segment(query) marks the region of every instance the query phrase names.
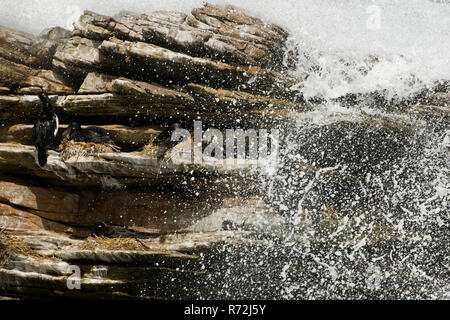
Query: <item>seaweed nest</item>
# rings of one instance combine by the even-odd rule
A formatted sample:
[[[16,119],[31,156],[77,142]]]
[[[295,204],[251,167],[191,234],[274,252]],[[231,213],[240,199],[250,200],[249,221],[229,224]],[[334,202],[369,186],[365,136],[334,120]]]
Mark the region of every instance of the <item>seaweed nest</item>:
[[[143,154],[147,156],[151,156],[152,157],[156,156],[159,146],[153,144],[153,142],[156,137],[156,135],[149,140],[148,144],[144,146],[141,152]]]
[[[152,157],[156,157],[156,155],[160,147],[158,145],[154,145],[153,142],[157,136],[152,137],[149,141],[143,148],[143,149],[139,152],[145,156]],[[167,157],[170,159],[170,155],[172,154],[172,150],[176,147],[170,147],[165,151],[165,155],[169,155],[169,156],[164,156],[167,160]],[[194,146],[193,141],[191,141],[191,147],[193,148]],[[185,142],[185,141],[178,143],[180,144]]]
[[[101,236],[99,237],[95,236],[93,237],[88,237],[79,245],[77,247],[82,250],[93,250],[97,249],[110,250],[116,250],[139,251],[145,251],[150,249],[142,240],[134,238],[109,238]]]
[[[8,234],[4,231],[0,229],[0,267],[5,265],[13,255],[24,255],[28,256],[43,257],[37,253],[26,243],[22,240],[14,236]]]
[[[67,141],[63,141],[59,147],[59,149],[61,152],[61,159],[65,161],[73,158],[77,159],[81,157],[98,157],[102,153],[120,152],[120,148],[118,146],[110,144],[102,144],[79,142]]]

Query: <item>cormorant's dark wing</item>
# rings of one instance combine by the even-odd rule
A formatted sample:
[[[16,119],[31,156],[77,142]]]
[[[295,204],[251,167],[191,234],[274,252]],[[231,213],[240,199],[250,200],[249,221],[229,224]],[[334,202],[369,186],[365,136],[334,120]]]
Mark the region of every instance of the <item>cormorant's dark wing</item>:
[[[102,128],[98,127],[89,127],[85,129],[87,139],[92,142],[101,144],[104,143],[114,144],[113,140],[111,139],[108,131]]]
[[[42,122],[39,120],[37,120],[33,128],[32,139],[32,144],[36,147],[41,146],[43,145],[40,132],[41,132],[42,128]]]
[[[34,146],[39,147],[43,147],[48,146],[52,144],[55,137],[55,132],[57,129],[57,119],[55,114],[50,117],[41,116],[36,122],[33,128],[33,132],[32,141]]]
[[[40,166],[43,167],[47,162],[47,153],[46,148],[52,144],[55,138],[58,127],[58,117],[54,114],[41,114],[33,127],[32,142],[36,148],[38,152],[38,161]]]
[[[172,136],[175,131],[175,129],[171,128],[167,128],[169,129],[166,129],[157,136],[153,141],[153,145],[158,146],[158,150],[156,154],[157,159],[159,160],[163,159],[167,150],[174,147],[185,140],[184,137],[180,136],[177,140],[173,141],[172,140]]]
[[[158,161],[163,159],[168,148],[167,147],[163,142],[162,144],[160,144],[156,154],[156,159],[157,157]]]
[[[163,131],[153,140],[153,144],[159,146],[160,146],[164,143],[166,144],[171,140],[172,134],[174,130],[172,128],[168,128]]]
[[[94,126],[86,128],[86,130],[94,132],[102,136],[109,136],[109,132],[103,128]]]

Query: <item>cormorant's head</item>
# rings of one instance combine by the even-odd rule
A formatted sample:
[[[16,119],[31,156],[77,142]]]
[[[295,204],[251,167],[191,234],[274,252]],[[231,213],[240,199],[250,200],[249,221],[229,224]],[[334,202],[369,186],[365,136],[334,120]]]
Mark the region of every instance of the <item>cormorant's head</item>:
[[[101,222],[96,222],[91,230],[91,235],[95,235],[99,236],[103,235],[106,229],[106,225],[105,223],[100,221]]]
[[[76,122],[73,122],[69,124],[67,130],[63,132],[63,137],[65,137],[69,135],[72,136],[72,135],[77,133],[81,130],[81,126],[80,123]]]
[[[43,91],[38,93],[37,94],[37,95],[43,104],[45,108],[49,108],[50,106],[50,99],[47,94]]]
[[[76,122],[72,122],[68,125],[68,129],[70,129],[75,132],[79,132],[81,130],[81,126],[80,123]]]

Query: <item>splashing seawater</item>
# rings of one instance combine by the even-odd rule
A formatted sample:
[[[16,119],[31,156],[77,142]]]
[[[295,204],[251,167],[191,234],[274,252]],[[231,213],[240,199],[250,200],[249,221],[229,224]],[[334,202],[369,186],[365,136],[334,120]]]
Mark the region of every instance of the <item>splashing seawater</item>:
[[[279,1],[260,0],[256,1],[209,1],[213,4],[233,4],[266,21],[281,25],[291,33],[287,48],[297,53],[297,67],[289,73],[305,79],[296,89],[306,98],[321,98],[321,103],[302,113],[294,112],[278,126],[283,130],[278,171],[261,177],[266,188],[265,200],[285,216],[287,221],[282,232],[271,237],[259,235],[265,245],[238,249],[225,244],[217,253],[229,255],[232,268],[225,266],[219,270],[214,297],[245,298],[408,298],[444,298],[449,296],[449,267],[450,160],[448,143],[450,135],[448,116],[417,117],[421,110],[413,107],[397,108],[364,95],[377,92],[387,101],[407,99],[434,85],[436,81],[450,79],[450,3],[425,0],[392,1],[386,0],[349,0]],[[2,1],[10,10],[0,12],[0,23],[18,29],[28,20],[29,31],[37,33],[43,28],[58,25],[66,27],[72,23],[74,12],[86,9],[113,15],[124,9],[141,13],[156,10],[186,11],[202,5],[202,1],[167,0],[162,4],[137,1],[40,1],[39,7],[34,7],[34,1]],[[361,95],[352,105],[341,103],[338,99],[351,94]],[[23,18],[19,26],[16,17]],[[43,16],[52,16],[47,21]]]
[[[336,30],[327,30],[313,22],[318,33],[303,29],[303,38],[292,40],[291,47],[298,52],[298,65],[293,74],[307,79],[297,87],[306,99],[319,97],[324,99],[322,105],[316,105],[312,111],[291,114],[293,121],[286,132],[279,173],[271,181],[270,201],[289,217],[289,226],[284,239],[284,254],[290,257],[280,272],[285,284],[281,289],[286,298],[443,298],[448,294],[450,186],[450,157],[445,139],[448,133],[448,117],[439,115],[433,118],[418,117],[413,108],[398,108],[388,102],[409,99],[449,76],[449,56],[440,52],[442,39],[450,39],[450,32],[441,30],[440,23],[449,23],[449,7],[424,1],[401,3],[368,1],[361,4],[387,14],[381,16],[380,33],[353,29],[362,16],[348,17],[348,13],[362,8],[351,1],[336,6],[342,11],[327,8],[324,15],[336,24]],[[350,94],[359,95],[359,99],[350,105],[341,102],[337,99]],[[374,101],[366,94],[379,93],[383,99]],[[348,34],[341,32],[345,28]]]
[[[292,112],[290,121],[285,119],[280,126],[285,132],[277,175],[263,177],[268,186],[266,199],[289,219],[282,235],[262,252],[254,252],[266,266],[264,279],[273,283],[279,281],[272,289],[276,295],[265,286],[258,292],[264,297],[301,298],[441,298],[448,296],[450,184],[450,157],[445,139],[448,134],[448,116],[438,114],[430,118],[418,117],[414,107],[399,108],[397,104],[419,94],[450,75],[447,43],[441,46],[442,39],[450,40],[450,32],[443,27],[450,22],[450,7],[428,1],[402,3],[385,1],[349,2],[318,1],[314,4],[302,2],[291,10],[299,13],[295,22],[287,26],[293,34],[288,47],[298,54],[297,67],[291,74],[307,79],[296,88],[306,99],[320,97],[322,102],[308,112]],[[380,13],[379,28],[367,28],[365,10]],[[256,259],[241,257],[242,269],[251,269]],[[358,95],[358,99],[350,105],[338,100],[348,95]],[[369,95],[375,92],[383,99],[374,99]]]

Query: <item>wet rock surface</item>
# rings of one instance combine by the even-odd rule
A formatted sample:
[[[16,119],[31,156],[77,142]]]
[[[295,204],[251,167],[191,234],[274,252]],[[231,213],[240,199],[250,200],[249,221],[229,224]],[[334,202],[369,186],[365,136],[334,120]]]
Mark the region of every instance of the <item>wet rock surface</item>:
[[[89,299],[308,298],[436,298],[436,287],[449,280],[443,273],[448,240],[448,190],[445,186],[448,176],[450,126],[448,85],[438,85],[399,105],[377,100],[369,106],[357,104],[363,97],[342,97],[328,104],[322,98],[305,101],[298,91],[304,80],[292,76],[293,54],[285,45],[289,34],[282,28],[246,14],[232,7],[207,6],[191,10],[191,14],[162,11],[139,15],[123,12],[113,18],[86,10],[72,32],[58,27],[44,30],[39,37],[0,27],[0,295],[19,298],[56,297]],[[205,155],[200,163],[174,160],[169,153],[159,162],[152,146],[153,139],[176,121],[193,136],[193,121],[202,121],[204,128],[218,128],[223,136],[228,128],[278,129],[281,148],[277,168],[248,158],[222,160]],[[49,95],[60,121],[57,143],[49,148],[47,165],[40,168],[31,139],[33,123],[43,107],[36,93],[44,89]],[[106,152],[93,148],[79,154],[65,153],[62,134],[69,122],[79,120],[83,129],[93,124],[107,130],[118,149]],[[99,221],[128,230],[140,236],[114,239],[92,236],[92,227]],[[196,143],[191,138],[170,150],[180,154]],[[75,270],[81,271],[80,289],[69,289]],[[406,252],[412,251],[416,257],[412,262]]]

